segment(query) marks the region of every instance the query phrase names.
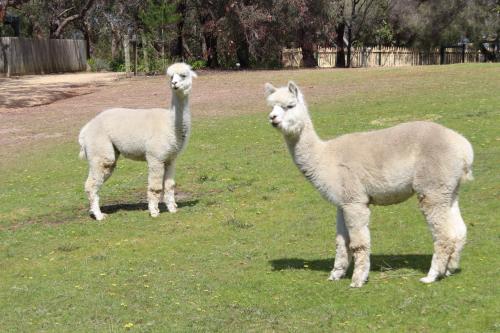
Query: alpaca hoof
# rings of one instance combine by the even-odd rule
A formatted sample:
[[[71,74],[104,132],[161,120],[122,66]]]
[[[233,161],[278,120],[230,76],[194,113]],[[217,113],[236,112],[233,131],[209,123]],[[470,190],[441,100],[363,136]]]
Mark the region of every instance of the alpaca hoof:
[[[420,279],[420,282],[428,284],[436,281],[436,278],[427,276],[425,277]]]
[[[361,288],[364,284],[364,282],[363,281],[359,281],[355,282],[353,281],[350,285],[351,288]]]
[[[338,278],[330,276],[327,280],[330,281],[338,281],[342,278]]]
[[[151,217],[155,218],[159,216],[160,215],[159,211],[151,211],[150,214]]]
[[[94,218],[95,220],[100,221],[104,220],[107,216],[108,215],[103,213],[95,214],[94,212],[90,212],[90,216]]]
[[[446,270],[445,275],[447,277],[451,276],[452,275],[454,274],[449,270]]]
[[[332,271],[328,279],[330,281],[337,281],[341,279],[345,274],[345,272],[339,271]]]
[[[175,203],[170,203],[166,204],[167,208],[170,213],[174,213],[177,212],[177,204]]]

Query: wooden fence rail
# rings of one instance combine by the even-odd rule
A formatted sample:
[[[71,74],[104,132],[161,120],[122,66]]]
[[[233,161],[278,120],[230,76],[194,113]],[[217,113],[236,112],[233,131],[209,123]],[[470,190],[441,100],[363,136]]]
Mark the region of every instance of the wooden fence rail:
[[[55,73],[81,71],[86,70],[86,46],[84,40],[56,39],[36,39],[12,37],[0,37],[0,75],[10,76],[14,75]]]
[[[442,50],[436,49],[425,51],[409,48],[389,47],[373,48],[353,48],[351,55],[351,67],[385,67],[426,65],[480,62],[482,57],[479,51],[469,48],[446,48]],[[318,66],[324,68],[330,68],[336,66],[337,48],[319,48],[317,52]],[[302,53],[300,48],[293,49],[283,49],[282,54],[282,63],[283,67],[302,67]]]

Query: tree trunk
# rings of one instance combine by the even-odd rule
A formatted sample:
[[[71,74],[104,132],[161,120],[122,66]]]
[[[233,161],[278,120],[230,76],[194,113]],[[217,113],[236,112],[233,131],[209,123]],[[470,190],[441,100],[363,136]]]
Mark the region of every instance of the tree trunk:
[[[210,8],[199,6],[197,9],[197,13],[198,21],[200,25],[200,35],[202,42],[201,46],[203,59],[207,62],[208,67],[212,68],[216,68],[220,65],[218,64],[217,45],[216,24],[215,16]]]
[[[130,52],[130,43],[128,34],[124,34],[123,39],[123,45],[125,64],[125,69],[128,75],[129,72],[130,74],[131,69]]]
[[[201,52],[202,58],[204,61],[208,62],[208,52],[207,45],[204,34],[202,33],[200,33],[201,48]]]
[[[479,46],[481,53],[482,53],[484,54],[484,58],[486,62],[494,62],[498,59],[496,59],[495,46],[493,46],[493,52],[487,49],[483,44],[484,43],[480,43]]]
[[[160,70],[164,71],[166,70],[165,55],[165,43],[164,34],[164,30],[165,29],[161,28],[161,51],[162,65],[162,69]]]
[[[86,58],[89,59],[91,58],[91,43],[90,32],[90,28],[87,22],[83,22],[82,27],[82,32],[84,36],[84,39],[86,43]]]
[[[316,49],[316,45],[311,41],[312,38],[307,33],[303,31],[301,35],[301,44],[303,60],[304,67],[310,68],[319,66],[318,65],[317,60],[315,56]]]
[[[241,68],[246,68],[250,67],[250,54],[248,42],[247,42],[245,34],[243,32],[244,27],[241,27],[241,33],[237,33],[235,37],[236,43],[236,54],[239,65],[240,64]]]
[[[317,67],[317,61],[315,55],[315,49],[311,43],[307,43],[302,46],[302,51],[303,61],[304,67],[310,68]]]
[[[217,49],[217,38],[214,33],[210,32],[206,32],[203,34],[206,42],[207,50],[207,65],[211,68],[215,68],[219,67]]]
[[[250,67],[250,59],[248,46],[246,42],[247,41],[242,41],[238,46],[236,52],[236,53],[239,65],[240,63],[241,68],[246,68]]]
[[[119,37],[113,32],[112,31],[111,46],[111,58],[112,60],[116,60],[118,56],[119,50],[119,42],[120,44]]]
[[[346,67],[349,68],[351,67],[351,60],[352,42],[352,27],[350,24],[347,28],[347,62]]]
[[[178,57],[184,61],[185,59],[185,55],[183,51],[184,49],[184,27],[186,12],[186,5],[185,1],[179,1],[177,7],[176,12],[180,14],[180,18],[177,24],[177,36],[172,54],[174,57]]]
[[[336,67],[340,68],[344,68],[346,64],[345,62],[344,41],[345,23],[341,23],[336,26],[336,44],[337,48],[336,59]]]
[[[149,73],[150,70],[149,67],[148,51],[147,46],[147,39],[144,33],[141,35],[142,43],[143,62],[145,72],[148,73]]]
[[[358,3],[359,5],[359,0],[352,0],[351,3],[351,9],[350,18],[347,25],[347,67],[350,68],[352,64],[351,63],[351,57],[353,38],[353,26],[355,21],[358,14],[359,8],[357,8]]]

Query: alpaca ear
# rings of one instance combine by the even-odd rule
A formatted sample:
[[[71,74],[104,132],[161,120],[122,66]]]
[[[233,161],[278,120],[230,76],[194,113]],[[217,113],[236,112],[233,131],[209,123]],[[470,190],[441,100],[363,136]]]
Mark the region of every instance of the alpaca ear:
[[[197,78],[199,76],[192,70],[190,70],[191,77],[193,78]]]
[[[293,81],[289,81],[288,84],[288,88],[291,93],[296,97],[298,97],[299,92],[299,88],[298,87]]]
[[[264,89],[266,96],[268,96],[275,92],[276,90],[276,88],[270,83],[265,83],[264,88]]]
[[[172,77],[174,73],[173,72],[172,66],[169,66],[166,71],[166,74],[170,77]]]

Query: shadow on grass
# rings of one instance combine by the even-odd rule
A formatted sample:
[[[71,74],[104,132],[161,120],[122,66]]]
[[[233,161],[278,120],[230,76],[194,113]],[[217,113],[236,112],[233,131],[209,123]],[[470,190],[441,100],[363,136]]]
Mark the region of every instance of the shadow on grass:
[[[370,271],[386,271],[395,270],[403,268],[413,269],[425,273],[427,272],[430,266],[432,255],[422,254],[392,255],[384,255],[376,254],[370,256],[371,264]],[[328,259],[309,260],[297,258],[283,258],[269,261],[273,270],[276,271],[290,269],[299,269],[320,271],[324,271],[328,272],[332,270],[334,262],[334,258]],[[352,264],[348,273],[352,271]]]
[[[101,211],[106,214],[111,214],[115,213],[119,211],[144,211],[148,210],[148,204],[145,202],[138,202],[140,203],[118,204],[106,205],[101,207]],[[190,200],[178,202],[178,208],[188,207],[192,207],[198,204],[199,200],[195,199],[196,200]],[[166,212],[168,211],[164,203],[161,203],[159,206],[160,212]]]

